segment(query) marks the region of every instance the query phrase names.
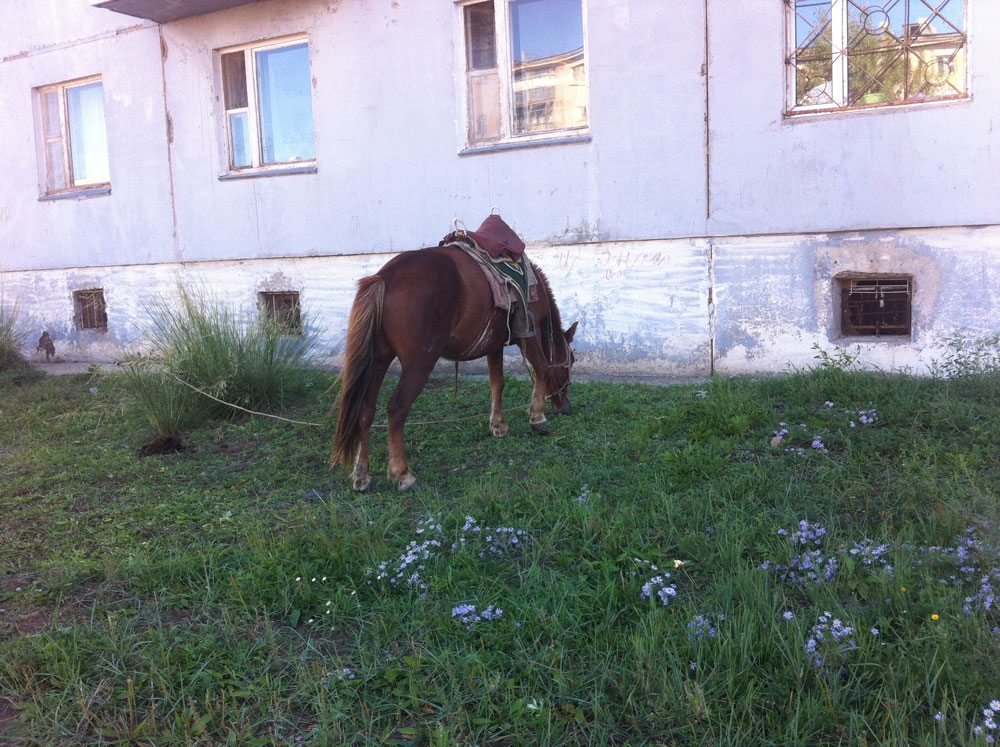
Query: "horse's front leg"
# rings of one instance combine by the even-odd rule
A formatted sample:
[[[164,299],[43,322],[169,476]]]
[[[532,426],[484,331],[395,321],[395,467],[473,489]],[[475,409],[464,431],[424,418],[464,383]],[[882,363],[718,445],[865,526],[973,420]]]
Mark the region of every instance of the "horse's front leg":
[[[416,484],[416,479],[409,469],[405,446],[405,423],[414,402],[426,384],[437,357],[417,363],[403,364],[399,381],[387,407],[388,425],[389,458],[388,475],[391,480],[396,481],[399,491],[407,491]]]
[[[503,372],[503,350],[501,349],[486,354],[487,359],[491,397],[491,411],[489,424],[492,433],[496,438],[501,438],[507,435],[509,431],[509,425],[505,422],[502,407],[502,396],[505,385],[505,380]]]
[[[546,400],[545,397],[545,388],[537,368],[536,367],[534,385],[531,402],[529,408],[529,423],[532,429],[537,433],[541,435],[545,435],[549,433],[549,426],[544,412]]]

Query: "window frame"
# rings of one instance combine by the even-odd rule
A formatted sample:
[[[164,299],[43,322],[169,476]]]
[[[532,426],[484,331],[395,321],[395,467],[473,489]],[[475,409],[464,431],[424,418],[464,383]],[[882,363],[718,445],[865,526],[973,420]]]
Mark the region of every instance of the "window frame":
[[[455,47],[457,97],[461,110],[458,119],[460,150],[461,155],[557,143],[585,142],[590,140],[590,124],[591,120],[588,15],[588,0],[580,0],[582,20],[585,98],[587,110],[587,123],[581,126],[564,128],[539,133],[515,134],[514,118],[516,111],[513,63],[510,34],[510,0],[494,0],[494,25],[497,72],[499,82],[500,136],[492,140],[472,141],[470,134],[471,119],[470,114],[469,67],[469,50],[465,24],[465,8],[486,0],[454,0],[454,34],[458,42]]]
[[[93,196],[110,193],[111,188],[110,165],[110,140],[108,136],[102,74],[96,74],[57,83],[40,86],[33,88],[36,115],[36,146],[39,175],[39,199],[46,200],[68,197]],[[69,126],[69,108],[66,91],[95,84],[101,84],[102,104],[102,113],[105,117],[105,142],[109,151],[107,161],[108,177],[106,181],[76,184],[73,169],[73,146]],[[46,98],[49,93],[55,93],[58,99],[59,135],[48,133],[47,120],[49,113]],[[58,143],[61,147],[61,164],[51,164],[49,146]],[[61,168],[64,187],[55,187],[53,176],[57,167]]]
[[[888,101],[859,102],[852,104],[847,101],[848,73],[848,53],[838,56],[831,53],[831,97],[835,102],[830,104],[796,104],[797,79],[798,69],[796,63],[798,48],[796,44],[796,0],[780,0],[785,5],[785,40],[784,51],[785,85],[784,118],[791,120],[806,118],[810,115],[866,112],[877,110],[890,110],[900,107],[938,105],[970,100],[972,96],[970,88],[971,74],[970,32],[971,16],[968,0],[956,0],[962,4],[963,26],[961,47],[964,52],[962,91],[958,93],[921,99],[913,98]],[[831,5],[842,5],[843,11],[836,14],[831,6],[831,34],[842,41],[849,38],[848,20],[850,0],[831,0]],[[836,105],[837,100],[844,101],[845,105]]]
[[[219,126],[219,141],[221,148],[221,168],[219,174],[221,180],[246,177],[296,173],[315,173],[317,161],[315,154],[315,102],[311,100],[312,126],[314,153],[313,158],[274,162],[263,162],[263,153],[260,101],[258,86],[258,73],[255,54],[260,51],[306,44],[309,58],[309,90],[312,98],[313,63],[311,45],[308,33],[299,33],[260,40],[216,49],[214,66],[217,85],[216,89],[220,115]],[[247,105],[227,110],[226,93],[226,78],[223,66],[223,55],[242,52],[244,57]],[[234,155],[230,114],[241,111],[246,111],[251,165],[236,167],[233,162]]]

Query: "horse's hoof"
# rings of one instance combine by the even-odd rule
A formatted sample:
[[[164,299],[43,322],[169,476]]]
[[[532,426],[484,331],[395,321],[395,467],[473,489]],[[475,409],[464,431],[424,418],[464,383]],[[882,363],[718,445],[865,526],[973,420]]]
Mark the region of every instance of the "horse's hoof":
[[[492,435],[497,438],[502,438],[508,435],[509,431],[509,425],[505,423],[501,423],[493,426],[491,428]]]
[[[364,492],[369,488],[371,480],[370,474],[368,470],[355,468],[353,475],[353,489],[358,492]]]
[[[537,434],[542,435],[546,435],[550,432],[549,426],[547,420],[543,420],[537,423],[531,423],[531,427]]]
[[[406,492],[412,489],[416,486],[417,482],[416,478],[411,473],[407,472],[400,479],[398,485],[399,492]]]

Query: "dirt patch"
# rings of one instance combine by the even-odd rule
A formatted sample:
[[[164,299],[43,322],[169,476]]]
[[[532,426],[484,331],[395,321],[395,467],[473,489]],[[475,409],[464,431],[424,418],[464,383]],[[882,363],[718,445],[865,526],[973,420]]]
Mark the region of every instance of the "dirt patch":
[[[0,746],[5,745],[15,745],[14,740],[3,737],[3,732],[15,721],[19,718],[20,714],[17,710],[15,710],[11,701],[4,697],[0,697]]]
[[[116,370],[115,364],[111,363],[96,363],[92,361],[69,361],[62,360],[55,362],[31,361],[32,368],[43,372],[47,375],[58,375],[87,373],[92,371],[107,372]]]
[[[103,609],[122,604],[134,604],[134,597],[126,594],[122,588],[87,582],[80,584],[69,593],[59,599],[58,603],[37,603],[30,593],[35,581],[34,577],[23,574],[13,574],[0,578],[0,642],[35,633],[55,625],[70,625],[90,618],[95,607]]]
[[[138,456],[143,457],[182,452],[188,450],[181,437],[174,435],[159,435],[138,450]]]

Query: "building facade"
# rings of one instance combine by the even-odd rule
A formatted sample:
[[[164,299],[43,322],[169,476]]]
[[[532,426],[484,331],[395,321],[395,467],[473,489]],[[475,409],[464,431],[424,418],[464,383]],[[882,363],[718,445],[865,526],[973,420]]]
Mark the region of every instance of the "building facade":
[[[0,284],[34,331],[49,330],[62,357],[106,361],[141,343],[151,298],[170,297],[179,281],[248,310],[313,320],[331,363],[338,363],[355,283],[398,252],[436,244],[458,219],[471,229],[495,208],[527,242],[529,255],[547,274],[566,321],[580,320],[575,342],[579,368],[601,374],[690,375],[758,373],[811,364],[819,350],[859,349],[863,365],[924,371],[954,335],[986,336],[1000,327],[1000,147],[1000,3],[984,0],[873,2],[841,0],[186,0],[1,0],[0,91],[7,105],[0,121]]]

